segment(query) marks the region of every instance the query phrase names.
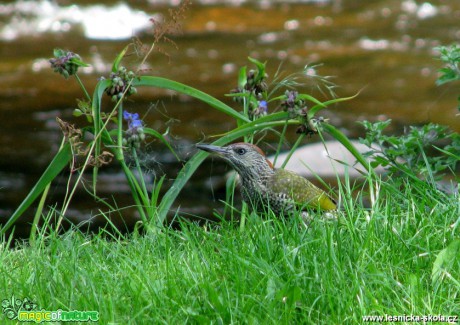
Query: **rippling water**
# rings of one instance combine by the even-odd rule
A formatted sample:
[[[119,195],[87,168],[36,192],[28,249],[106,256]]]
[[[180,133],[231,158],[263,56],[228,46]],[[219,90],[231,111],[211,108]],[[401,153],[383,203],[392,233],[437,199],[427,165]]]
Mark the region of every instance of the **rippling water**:
[[[171,36],[177,46],[160,44],[168,54],[155,53],[143,67],[146,74],[162,76],[191,85],[233,105],[224,95],[235,86],[238,67],[248,64],[247,57],[251,56],[268,63],[270,77],[280,68],[288,73],[300,71],[306,64],[324,63],[314,72],[331,76],[340,87],[336,91],[341,97],[360,93],[356,99],[333,108],[324,114],[353,138],[361,137],[362,131],[355,122],[362,119],[377,120],[392,118],[395,122],[394,132],[399,133],[404,126],[431,121],[451,126],[456,131],[460,130],[460,119],[456,115],[456,99],[459,93],[458,85],[436,87],[434,83],[441,65],[432,47],[459,42],[460,1],[444,1],[240,1],[193,1],[182,21],[182,32]],[[147,44],[153,39],[151,18],[160,21],[179,3],[172,0],[128,3],[90,2],[15,1],[0,4],[0,38],[1,46],[0,81],[0,215],[3,221],[11,214],[33,185],[56,151],[62,135],[54,120],[57,116],[76,124],[84,122],[72,117],[76,99],[83,96],[74,80],[65,81],[49,69],[48,59],[56,46],[79,53],[92,66],[83,70],[82,80],[91,90],[100,76],[107,76],[114,58],[135,35]],[[163,132],[169,127],[172,141],[183,158],[193,153],[192,145],[207,136],[222,133],[234,127],[234,123],[199,102],[162,90],[141,90],[135,100],[126,104],[127,109],[144,115],[146,124]],[[183,210],[200,215],[209,214],[209,203],[218,192],[205,187],[206,181],[213,175],[226,172],[223,166],[214,161],[212,174],[207,167],[194,178],[179,200]],[[110,199],[114,195],[120,204],[131,204],[115,165],[104,170],[101,195]],[[172,179],[180,167],[160,144],[153,143],[148,146],[148,158],[153,171],[167,173]],[[70,218],[80,220],[99,211],[82,189],[71,208]],[[65,177],[52,189],[50,204],[62,198],[65,182]],[[134,68],[141,60],[132,54],[124,63]],[[316,97],[322,94],[310,89]]]

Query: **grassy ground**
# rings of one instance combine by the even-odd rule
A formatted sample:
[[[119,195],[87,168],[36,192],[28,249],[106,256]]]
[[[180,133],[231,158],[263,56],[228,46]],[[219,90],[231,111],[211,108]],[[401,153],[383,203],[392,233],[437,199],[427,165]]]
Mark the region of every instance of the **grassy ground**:
[[[156,234],[136,235],[121,239],[107,239],[106,235],[88,236],[73,230],[61,236],[40,236],[35,246],[21,245],[12,250],[4,245],[0,252],[0,301],[13,296],[21,298],[27,297],[38,305],[38,309],[59,310],[99,311],[100,323],[129,324],[228,324],[232,323],[267,324],[360,324],[364,315],[460,315],[460,263],[450,265],[437,282],[432,282],[432,271],[438,254],[459,236],[459,197],[444,195],[421,182],[396,189],[393,185],[380,182],[371,187],[372,209],[364,209],[359,202],[347,194],[343,196],[344,211],[338,221],[315,220],[307,230],[296,220],[262,219],[254,215],[248,216],[244,230],[230,223],[202,227],[191,224],[184,225],[181,231],[163,229]],[[5,316],[0,315],[1,321],[7,323]]]

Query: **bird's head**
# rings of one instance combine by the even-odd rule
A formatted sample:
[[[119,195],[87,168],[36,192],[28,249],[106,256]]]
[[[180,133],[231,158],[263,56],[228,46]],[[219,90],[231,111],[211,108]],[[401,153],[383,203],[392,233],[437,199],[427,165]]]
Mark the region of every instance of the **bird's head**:
[[[273,165],[266,157],[262,150],[258,147],[252,144],[246,143],[236,143],[223,147],[204,144],[196,144],[197,148],[212,153],[216,154],[221,157],[231,165],[240,175],[243,179],[243,181],[248,178],[251,179],[258,179],[265,175],[271,175],[274,171]]]

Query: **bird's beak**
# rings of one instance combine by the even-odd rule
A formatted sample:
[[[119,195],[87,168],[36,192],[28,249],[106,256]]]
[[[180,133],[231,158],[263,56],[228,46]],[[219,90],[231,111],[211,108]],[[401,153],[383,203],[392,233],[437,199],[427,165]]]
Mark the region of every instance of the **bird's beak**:
[[[204,144],[197,144],[196,147],[201,150],[203,150],[207,152],[214,153],[220,156],[225,156],[225,155],[227,152],[226,148],[212,145]]]

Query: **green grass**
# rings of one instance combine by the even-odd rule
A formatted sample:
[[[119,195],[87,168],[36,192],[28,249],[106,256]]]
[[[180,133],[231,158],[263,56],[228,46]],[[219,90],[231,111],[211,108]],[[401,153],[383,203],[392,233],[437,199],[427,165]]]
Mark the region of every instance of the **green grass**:
[[[0,251],[0,301],[13,296],[21,298],[27,297],[46,310],[98,310],[101,324],[223,324],[238,323],[259,324],[360,324],[364,315],[460,315],[460,263],[450,265],[436,283],[432,281],[433,265],[439,252],[459,237],[459,196],[446,196],[422,182],[408,183],[400,189],[389,183],[375,182],[371,191],[374,202],[371,209],[362,208],[359,197],[349,195],[351,189],[342,189],[344,211],[338,221],[315,220],[307,230],[296,219],[286,220],[270,217],[262,219],[254,214],[248,216],[243,230],[228,222],[206,226],[184,223],[181,231],[165,228],[147,235],[132,235],[119,239],[110,238],[105,232],[90,236],[74,230],[59,236],[54,234],[39,235],[34,246],[20,245],[13,249],[3,247]]]

